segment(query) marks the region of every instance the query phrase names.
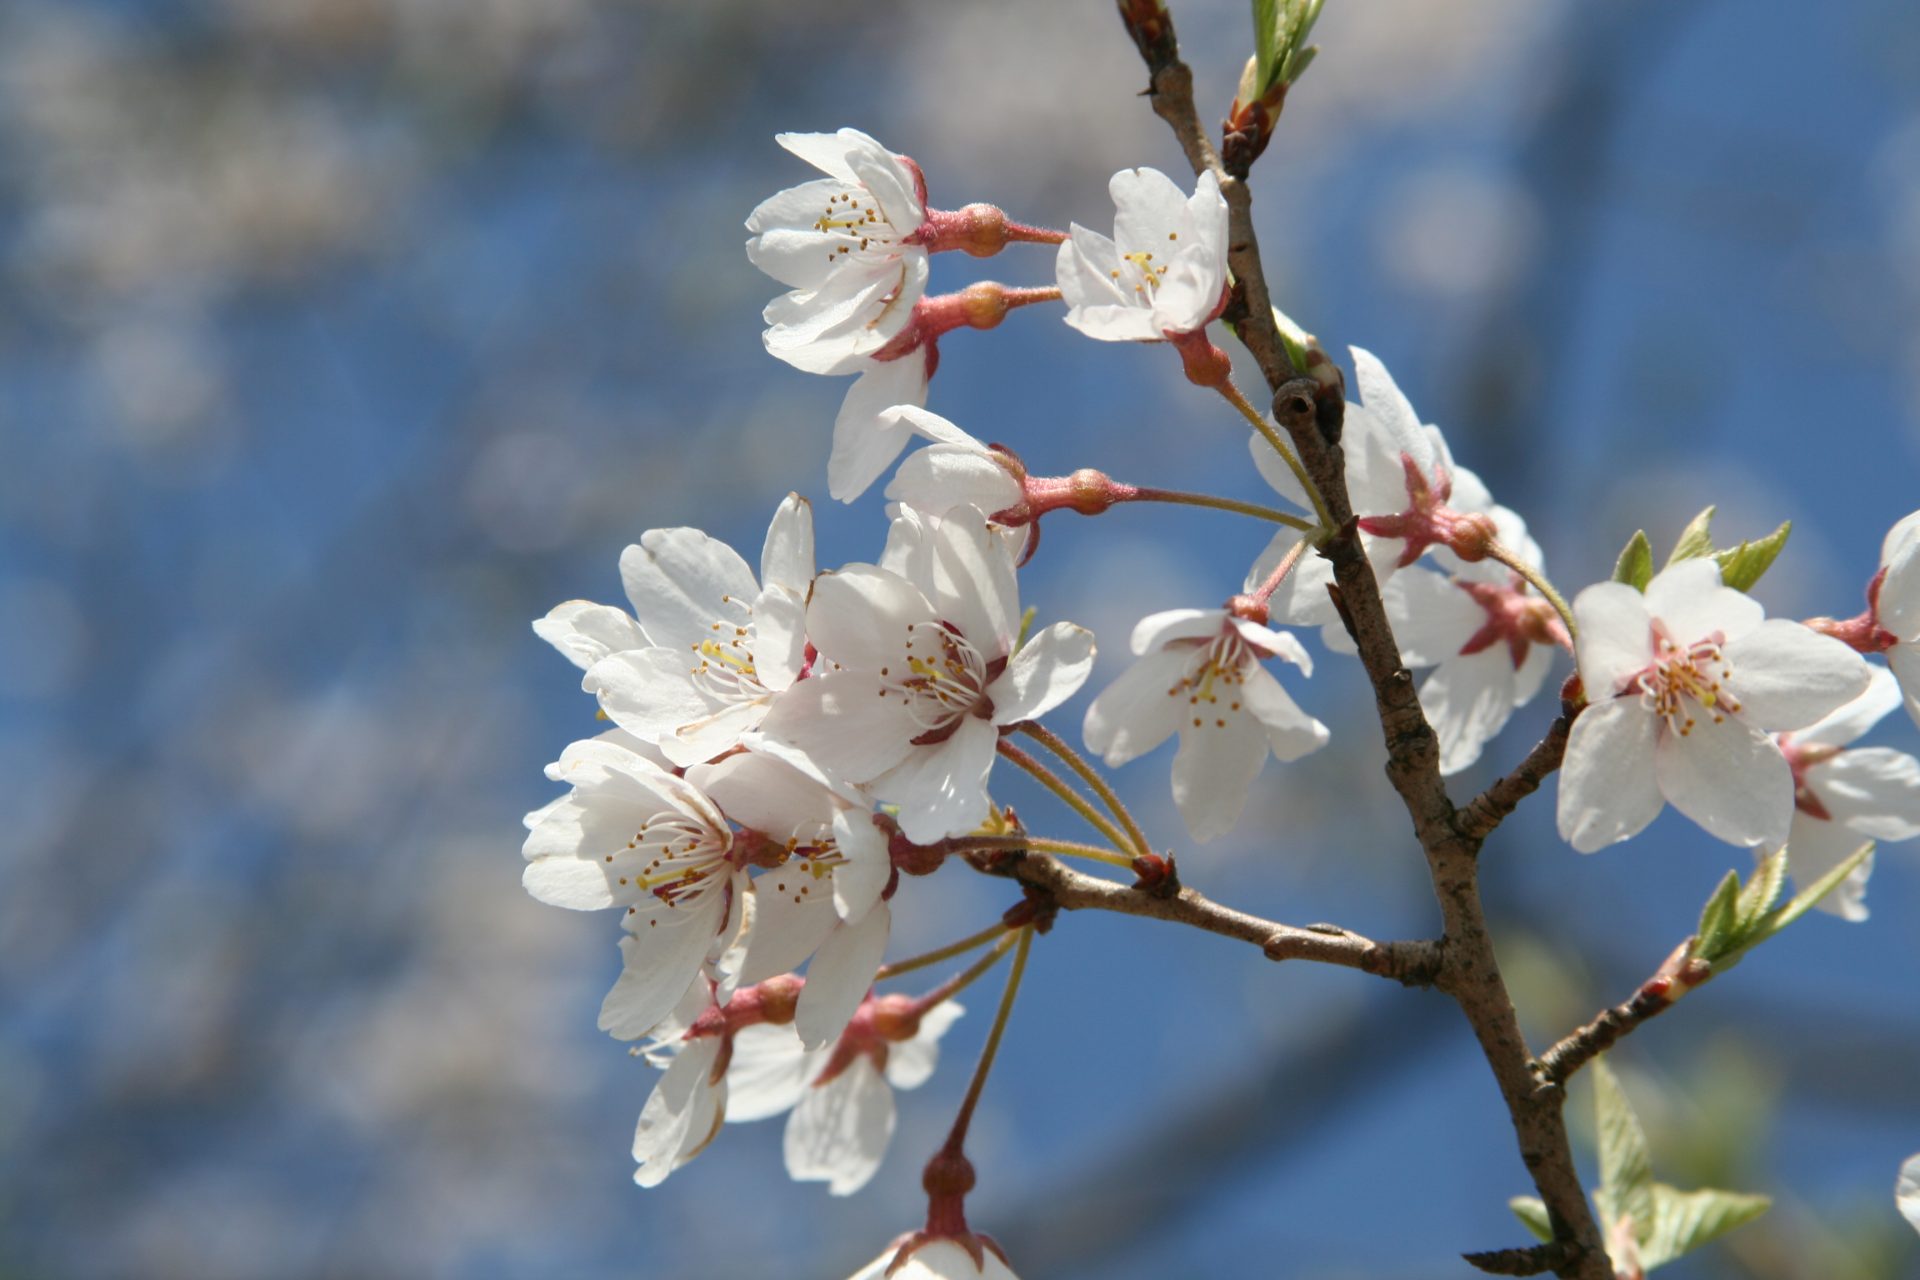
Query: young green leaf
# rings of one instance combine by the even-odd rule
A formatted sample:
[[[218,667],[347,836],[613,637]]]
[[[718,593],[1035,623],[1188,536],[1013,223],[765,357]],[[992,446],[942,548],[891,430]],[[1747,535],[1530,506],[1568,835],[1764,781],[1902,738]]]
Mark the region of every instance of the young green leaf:
[[[1784,848],[1763,857],[1741,891],[1735,906],[1734,933],[1736,937],[1743,937],[1750,933],[1763,917],[1774,905],[1785,883],[1787,871],[1787,855]]]
[[[1254,93],[1245,101],[1251,101],[1265,91],[1270,84],[1283,50],[1281,44],[1281,0],[1251,0],[1255,39]]]
[[[1768,939],[1802,916],[1837,887],[1861,865],[1870,863],[1876,848],[1875,842],[1869,840],[1847,858],[1787,902],[1765,914],[1756,921],[1741,945],[1745,949]]]
[[[1762,1215],[1771,1205],[1769,1197],[1711,1189],[1683,1192],[1664,1184],[1654,1184],[1653,1228],[1642,1242],[1641,1261],[1648,1271],[1675,1259]]]
[[[1635,533],[1618,557],[1612,576],[1613,581],[1632,586],[1637,590],[1644,591],[1653,574],[1651,546],[1644,529]]]
[[[1509,1200],[1509,1208],[1531,1234],[1544,1243],[1552,1240],[1553,1234],[1547,1208],[1541,1200],[1533,1197],[1517,1196]]]
[[[1594,1195],[1604,1219],[1610,1223],[1624,1216],[1633,1221],[1636,1238],[1644,1242],[1654,1225],[1655,1205],[1650,1160],[1644,1134],[1615,1076],[1601,1056],[1592,1062],[1602,1185]]]
[[[1736,547],[1720,550],[1713,553],[1721,568],[1723,583],[1737,590],[1748,591],[1759,580],[1784,548],[1791,529],[1791,522],[1783,522],[1772,534],[1756,541],[1744,541]]]
[[[1683,561],[1713,554],[1714,550],[1710,529],[1715,507],[1709,506],[1696,516],[1682,532],[1666,562],[1666,566],[1670,567]]]
[[[1691,954],[1712,963],[1727,949],[1735,927],[1738,898],[1741,886],[1736,872],[1729,871],[1720,883],[1704,908],[1696,932]]]

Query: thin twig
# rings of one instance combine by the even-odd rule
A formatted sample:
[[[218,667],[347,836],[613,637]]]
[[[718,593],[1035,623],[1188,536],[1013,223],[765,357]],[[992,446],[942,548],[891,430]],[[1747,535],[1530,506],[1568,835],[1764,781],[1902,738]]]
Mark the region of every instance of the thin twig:
[[[1484,839],[1509,815],[1520,802],[1535,791],[1562,763],[1572,720],[1571,715],[1564,713],[1550,725],[1545,736],[1511,772],[1494,783],[1460,810],[1456,824],[1462,834],[1474,839]]]
[[[1044,746],[1063,762],[1090,787],[1124,828],[1139,854],[1152,853],[1152,846],[1130,811],[1105,778],[1069,744],[1052,731],[1036,721],[1024,721],[1014,726],[1016,730],[1025,733]]]

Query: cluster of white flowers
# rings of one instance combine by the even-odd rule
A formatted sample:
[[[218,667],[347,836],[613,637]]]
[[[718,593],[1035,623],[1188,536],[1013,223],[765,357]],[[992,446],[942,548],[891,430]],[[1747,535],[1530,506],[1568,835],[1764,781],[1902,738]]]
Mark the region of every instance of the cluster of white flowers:
[[[892,1090],[923,1082],[958,1008],[939,990],[923,998],[875,994],[902,871],[1011,826],[989,787],[1005,734],[1044,718],[1080,690],[1094,663],[1094,636],[1068,621],[1028,630],[1016,579],[1042,513],[1153,497],[1093,471],[1043,478],[923,407],[940,335],[964,324],[991,328],[1010,305],[1062,301],[1069,326],[1096,339],[1172,344],[1195,383],[1238,397],[1205,329],[1229,301],[1227,206],[1212,173],[1190,195],[1150,168],[1115,174],[1113,240],[1075,225],[1067,235],[1017,227],[989,205],[931,211],[919,167],[853,129],[778,138],[826,176],[776,194],[751,214],[749,257],[791,290],[766,308],[768,351],[808,373],[860,374],[835,423],[829,490],[849,501],[879,479],[915,435],[931,441],[897,468],[884,547],[876,560],[817,571],[810,506],[794,494],[775,511],[756,572],[732,549],[696,529],[651,529],[619,559],[631,610],[576,600],[554,608],[534,629],[577,665],[612,730],[568,746],[548,774],[571,790],[527,818],[525,887],[543,903],[621,910],[623,967],[599,1023],[663,1070],[635,1133],[636,1181],[652,1186],[699,1152],[724,1123],[788,1113],[787,1169],[844,1195],[874,1175],[894,1125]],[[1716,838],[1765,851],[1788,847],[1798,876],[1818,879],[1865,841],[1920,837],[1920,761],[1852,743],[1901,699],[1920,722],[1920,513],[1889,534],[1864,616],[1846,622],[1769,620],[1708,554],[1559,599],[1524,521],[1454,459],[1438,427],[1423,424],[1379,358],[1356,347],[1343,441],[1348,495],[1406,667],[1425,670],[1418,696],[1438,738],[1442,774],[1468,769],[1568,650],[1578,662],[1557,812],[1562,836],[1583,853],[1635,836],[1670,802]],[[1312,657],[1288,627],[1317,627],[1331,653],[1352,654],[1322,547],[1330,537],[1299,461],[1266,429],[1252,438],[1253,466],[1303,517],[1266,513],[1285,525],[1225,606],[1176,608],[1143,618],[1131,637],[1136,661],[1086,709],[1084,742],[1115,767],[1178,735],[1172,794],[1195,841],[1231,831],[1269,754],[1290,762],[1327,744],[1329,728],[1296,704],[1264,660],[1312,673]],[[930,253],[954,247],[983,255],[1016,238],[1057,244],[1056,288],[1020,291],[984,284],[942,300],[925,297]],[[942,1228],[861,1274],[1011,1274],[978,1237]],[[1827,908],[1863,919],[1865,864]]]

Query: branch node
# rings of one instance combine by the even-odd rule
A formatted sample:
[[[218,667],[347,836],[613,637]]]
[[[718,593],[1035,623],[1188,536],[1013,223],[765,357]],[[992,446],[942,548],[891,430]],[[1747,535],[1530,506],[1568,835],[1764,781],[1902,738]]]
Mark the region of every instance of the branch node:
[[[1569,1240],[1556,1240],[1532,1246],[1463,1254],[1464,1260],[1481,1271],[1496,1275],[1529,1276],[1561,1271],[1582,1258],[1585,1253],[1577,1243]]]

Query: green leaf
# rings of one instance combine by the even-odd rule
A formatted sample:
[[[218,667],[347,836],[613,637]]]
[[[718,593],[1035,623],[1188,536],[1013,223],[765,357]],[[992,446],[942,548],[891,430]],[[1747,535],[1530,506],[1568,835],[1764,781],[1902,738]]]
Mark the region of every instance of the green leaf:
[[[1785,883],[1787,872],[1787,855],[1784,848],[1762,858],[1741,892],[1735,906],[1734,936],[1743,939],[1753,931],[1763,917],[1774,905]]]
[[[1691,953],[1714,964],[1727,949],[1737,922],[1737,906],[1741,886],[1737,873],[1728,871],[1703,909]]]
[[[1873,857],[1876,842],[1868,841],[1823,876],[1805,888],[1791,900],[1763,916],[1755,922],[1749,936],[1741,942],[1743,949],[1768,939],[1802,916],[1836,888],[1857,868]]]
[[[1554,1239],[1547,1208],[1541,1200],[1533,1197],[1517,1196],[1509,1200],[1509,1208],[1526,1228],[1530,1232],[1543,1243]]]
[[[1684,1192],[1661,1183],[1652,1188],[1654,1208],[1652,1230],[1642,1242],[1641,1261],[1648,1270],[1672,1261],[1757,1218],[1771,1206],[1769,1197],[1712,1189]]]
[[[1706,556],[1714,553],[1710,530],[1715,507],[1709,506],[1693,519],[1682,532],[1666,562],[1666,568],[1687,560]]]
[[[1720,566],[1724,584],[1740,591],[1748,591],[1766,571],[1784,548],[1791,529],[1791,521],[1783,523],[1771,534],[1757,541],[1744,541],[1736,547],[1720,550],[1713,553]]]
[[[1254,97],[1258,97],[1270,85],[1284,50],[1281,41],[1281,11],[1280,0],[1251,0],[1255,39],[1255,54]]]
[[[1629,585],[1640,591],[1644,591],[1653,574],[1651,546],[1645,531],[1641,530],[1635,533],[1618,557],[1612,576],[1613,581]]]
[[[1596,1195],[1604,1219],[1611,1223],[1623,1216],[1631,1218],[1637,1238],[1644,1241],[1654,1224],[1654,1198],[1650,1160],[1644,1134],[1614,1074],[1601,1056],[1593,1061],[1597,1131],[1601,1168],[1601,1186]]]

